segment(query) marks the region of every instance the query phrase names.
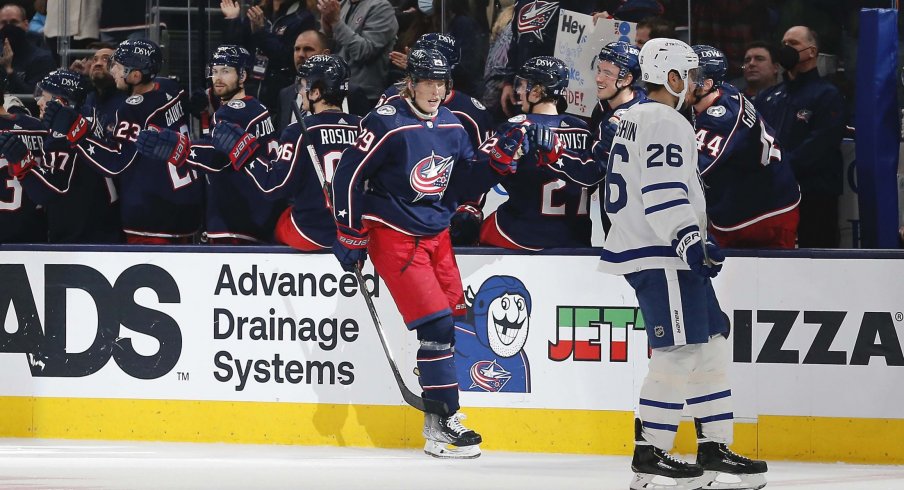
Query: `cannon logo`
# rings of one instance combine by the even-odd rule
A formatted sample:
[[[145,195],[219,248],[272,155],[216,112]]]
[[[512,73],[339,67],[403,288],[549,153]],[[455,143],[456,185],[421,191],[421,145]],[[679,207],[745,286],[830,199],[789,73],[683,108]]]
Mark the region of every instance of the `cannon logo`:
[[[0,319],[4,319],[4,326],[0,330],[0,353],[25,353],[34,377],[83,377],[93,374],[105,366],[111,357],[126,374],[139,379],[156,379],[170,372],[180,358],[182,347],[181,331],[176,321],[165,313],[137,304],[134,295],[140,289],[149,289],[156,293],[159,303],[180,303],[179,288],[171,275],[159,267],[147,264],[135,265],[122,272],[112,285],[100,272],[88,266],[76,264],[48,264],[44,266],[44,305],[43,326],[36,307],[34,291],[23,264],[0,264]],[[66,294],[74,289],[89,295],[97,317],[88,316],[67,322],[67,306],[72,307],[75,296]],[[66,348],[67,332],[84,328],[97,328],[92,344],[82,352],[68,352]],[[152,337],[159,343],[158,351],[148,356],[137,353],[127,332],[121,331],[121,327]]]

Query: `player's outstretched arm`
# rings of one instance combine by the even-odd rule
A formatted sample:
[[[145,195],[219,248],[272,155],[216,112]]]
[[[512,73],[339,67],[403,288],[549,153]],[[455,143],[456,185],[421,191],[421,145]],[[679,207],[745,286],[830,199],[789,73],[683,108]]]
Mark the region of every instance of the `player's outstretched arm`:
[[[296,122],[289,125],[280,136],[277,158],[269,159],[263,146],[255,152],[253,164],[245,165],[242,169],[268,199],[275,200],[291,197],[296,190],[293,184],[296,173],[301,171],[303,165],[313,165],[305,148],[304,135],[300,124]]]
[[[169,129],[153,126],[139,132],[135,145],[137,152],[147,158],[169,163],[177,167],[182,167],[189,155],[191,143],[187,135]]]

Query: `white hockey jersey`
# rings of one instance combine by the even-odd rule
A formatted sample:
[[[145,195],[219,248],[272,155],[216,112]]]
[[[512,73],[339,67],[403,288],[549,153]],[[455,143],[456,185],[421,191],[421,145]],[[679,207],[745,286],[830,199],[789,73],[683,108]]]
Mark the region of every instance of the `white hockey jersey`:
[[[689,269],[687,265],[676,253],[672,241],[676,239],[678,232],[690,227],[696,227],[702,231],[706,228],[706,202],[698,170],[695,134],[692,126],[682,115],[669,106],[653,101],[645,101],[631,107],[621,118],[608,161],[604,207],[612,225],[605,241],[600,268],[607,273],[624,274],[649,269]]]

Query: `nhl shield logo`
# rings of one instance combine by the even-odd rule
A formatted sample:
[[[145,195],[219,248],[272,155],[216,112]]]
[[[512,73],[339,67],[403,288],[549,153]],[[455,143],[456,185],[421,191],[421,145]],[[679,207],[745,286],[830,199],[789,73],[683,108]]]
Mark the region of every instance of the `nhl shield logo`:
[[[415,202],[426,196],[436,195],[441,197],[446,189],[449,182],[454,161],[452,157],[444,157],[431,152],[431,154],[414,165],[410,174],[410,184],[412,188],[417,194]]]
[[[665,334],[664,328],[662,325],[658,325],[654,327],[654,333],[655,337],[660,338],[662,338]]]
[[[518,14],[517,25],[518,32],[522,34],[531,33],[535,35],[540,41],[543,41],[543,30],[549,24],[559,5],[559,2],[554,2],[538,0],[527,4],[522,7]]]

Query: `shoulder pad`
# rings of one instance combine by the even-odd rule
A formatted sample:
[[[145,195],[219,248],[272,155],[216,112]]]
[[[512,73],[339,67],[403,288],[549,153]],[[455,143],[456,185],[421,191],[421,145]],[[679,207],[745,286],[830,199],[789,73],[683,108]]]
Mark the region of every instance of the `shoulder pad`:
[[[588,128],[586,122],[581,119],[571,115],[564,114],[560,123],[560,127],[568,127],[586,129]]]

